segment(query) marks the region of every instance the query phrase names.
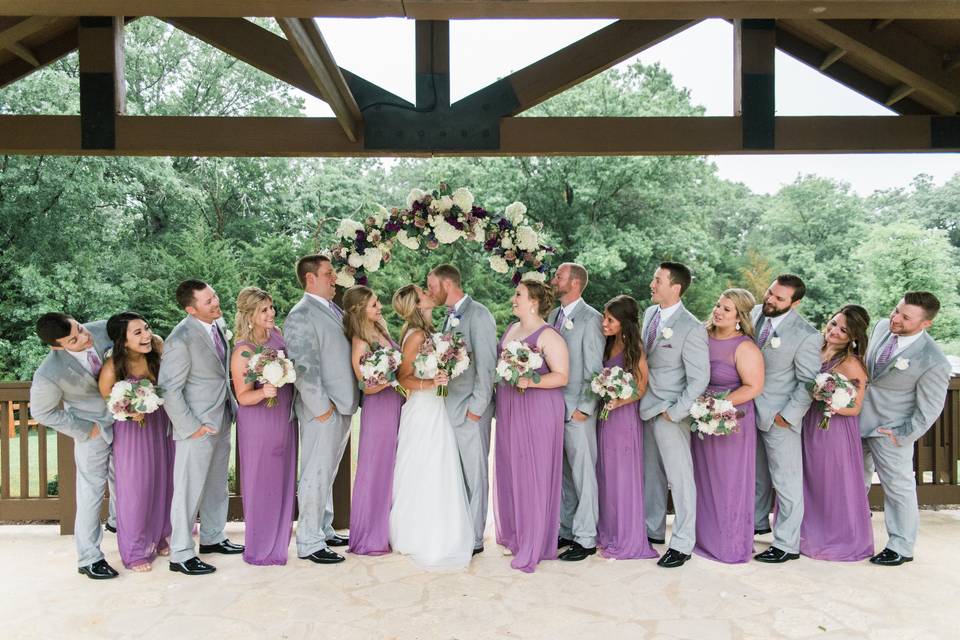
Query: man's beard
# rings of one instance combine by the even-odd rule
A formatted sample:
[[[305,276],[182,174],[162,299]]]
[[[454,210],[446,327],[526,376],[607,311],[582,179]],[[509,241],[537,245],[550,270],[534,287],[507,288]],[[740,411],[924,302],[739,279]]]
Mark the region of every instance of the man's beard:
[[[762,313],[764,317],[772,318],[780,316],[788,312],[792,307],[788,306],[782,309],[779,309],[775,307],[769,307],[773,310],[768,312],[768,305],[764,304],[762,308]]]

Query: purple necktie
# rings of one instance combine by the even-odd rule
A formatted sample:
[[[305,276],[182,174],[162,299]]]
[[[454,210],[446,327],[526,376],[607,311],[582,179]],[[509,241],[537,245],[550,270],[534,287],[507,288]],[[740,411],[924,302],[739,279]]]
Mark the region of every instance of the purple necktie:
[[[565,313],[563,308],[561,307],[558,312],[553,325],[554,328],[559,330],[562,327],[565,320]]]
[[[91,374],[96,379],[102,367],[102,362],[95,352],[96,351],[91,350],[87,352],[87,360],[90,367]]]
[[[223,344],[222,339],[216,325],[211,325],[211,333],[217,354],[218,354],[221,360],[223,360],[225,356],[225,348]]]
[[[342,322],[343,318],[343,312],[341,308],[335,303],[331,300],[329,304],[330,308],[334,313],[338,321]]]
[[[764,319],[764,324],[758,340],[758,345],[761,349],[768,339],[772,324],[772,322],[768,319]]]
[[[660,323],[660,310],[658,307],[648,327],[645,343],[646,349],[648,352],[652,350]]]
[[[898,336],[893,333],[876,360],[875,369],[877,371],[881,371],[889,362],[896,348],[898,341]]]

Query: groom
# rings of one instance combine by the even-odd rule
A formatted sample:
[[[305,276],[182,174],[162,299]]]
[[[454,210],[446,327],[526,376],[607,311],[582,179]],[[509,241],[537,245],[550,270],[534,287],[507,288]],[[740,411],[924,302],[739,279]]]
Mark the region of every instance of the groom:
[[[36,334],[51,350],[34,374],[30,390],[30,413],[36,421],[74,439],[74,454],[76,466],[76,515],[74,533],[78,557],[78,573],[97,580],[114,578],[119,574],[106,561],[100,547],[102,535],[100,512],[108,480],[113,418],[99,390],[97,379],[107,348],[111,343],[106,333],[104,320],[82,325],[70,316],[60,313],[46,313],[36,322]]]
[[[870,339],[867,363],[870,379],[863,402],[860,423],[865,465],[870,472],[866,478],[868,490],[872,479],[872,466],[876,467],[884,493],[884,517],[889,539],[884,549],[869,560],[881,566],[895,566],[912,561],[919,520],[913,464],[914,442],[928,430],[943,409],[951,372],[950,364],[940,349],[926,332],[940,309],[940,302],[931,292],[906,292],[888,319],[878,322]]]
[[[474,525],[474,554],[482,553],[488,498],[488,463],[490,444],[491,423],[494,411],[493,396],[497,338],[495,320],[487,307],[463,293],[460,270],[449,264],[442,264],[431,270],[427,277],[428,294],[438,306],[447,306],[447,314],[442,328],[444,332],[455,332],[463,336],[470,359],[469,369],[449,382],[446,409],[456,437],[469,501],[469,509]]]
[[[228,510],[228,475],[231,446],[231,424],[236,411],[236,401],[230,387],[228,341],[221,328],[222,316],[219,299],[214,289],[204,282],[192,279],[181,282],[176,291],[177,304],[188,314],[166,338],[157,385],[164,389],[164,406],[172,424],[175,449],[171,511],[171,541],[170,570],[188,575],[201,575],[215,572],[215,567],[196,557],[192,530],[199,511],[200,518],[200,553],[240,554],[244,547],[231,543],[224,534]]]

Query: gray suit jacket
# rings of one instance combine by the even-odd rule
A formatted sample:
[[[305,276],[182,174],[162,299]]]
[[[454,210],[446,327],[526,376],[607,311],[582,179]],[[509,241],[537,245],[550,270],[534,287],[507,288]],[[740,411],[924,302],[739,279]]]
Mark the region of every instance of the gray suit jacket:
[[[602,370],[605,341],[601,328],[602,314],[581,299],[570,316],[565,319],[573,324],[572,329],[562,325],[558,330],[566,342],[569,354],[569,372],[568,383],[564,389],[565,421],[569,422],[576,409],[587,415],[593,415],[597,408],[598,400],[593,394],[590,388],[593,377]],[[560,309],[559,307],[549,313],[548,322],[552,325],[555,321]]]
[[[64,350],[51,350],[34,374],[30,391],[30,413],[37,422],[82,442],[88,440],[95,423],[99,425],[102,436],[107,443],[111,443],[113,438],[112,424],[114,420],[98,388],[98,381],[72,356]],[[94,338],[94,347],[102,361],[112,343],[106,335],[106,321],[96,321],[84,325]]]
[[[497,338],[495,319],[488,309],[481,303],[467,296],[454,316],[460,323],[451,330],[463,336],[470,358],[470,365],[465,372],[450,381],[446,401],[446,409],[452,425],[457,425],[464,422],[468,410],[475,415],[482,416],[490,405],[493,396],[495,371],[497,356],[496,352]]]
[[[699,396],[703,394],[709,384],[710,374],[709,349],[705,326],[682,305],[666,321],[662,322],[652,348],[647,354],[649,371],[649,385],[645,395],[640,399],[640,419],[649,420],[665,411],[672,421],[677,422],[688,417],[690,408]],[[646,335],[647,329],[658,307],[653,304],[645,310],[641,331],[642,340]],[[668,327],[672,332],[669,338],[664,336],[664,331]]]
[[[359,400],[359,389],[352,372],[351,345],[344,332],[342,323],[328,306],[305,294],[289,313],[284,324],[284,335],[288,355],[294,362],[297,375],[295,386],[298,394],[294,404],[296,413],[304,420],[325,414],[333,403],[337,412],[343,415],[351,415],[356,412]]]
[[[822,343],[822,335],[795,311],[791,310],[786,315],[776,330],[769,335],[762,349],[765,367],[765,377],[763,390],[755,400],[757,415],[757,427],[762,431],[770,430],[778,413],[790,424],[790,428],[797,433],[801,432],[803,418],[813,401],[808,386],[821,371],[820,351]],[[756,305],[751,313],[755,328],[761,318],[762,305]],[[774,338],[778,339],[779,345],[775,347]],[[758,336],[762,329],[760,325],[757,330]]]
[[[198,320],[189,314],[174,328],[165,341],[158,381],[164,393],[164,407],[171,421],[174,440],[186,440],[204,424],[218,429],[236,413],[236,403],[230,383],[229,368],[230,347],[224,335],[225,358],[219,358],[212,338]]]
[[[867,364],[870,380],[864,399],[859,423],[862,437],[884,437],[876,431],[880,428],[890,429],[899,438],[912,441],[917,439],[927,431],[943,410],[951,373],[951,367],[947,359],[931,337],[925,332],[912,344],[894,357],[879,371],[876,366],[876,361],[884,343],[891,334],[888,319],[879,320],[873,331],[867,359]],[[898,369],[895,365],[899,358],[907,360],[906,369]]]

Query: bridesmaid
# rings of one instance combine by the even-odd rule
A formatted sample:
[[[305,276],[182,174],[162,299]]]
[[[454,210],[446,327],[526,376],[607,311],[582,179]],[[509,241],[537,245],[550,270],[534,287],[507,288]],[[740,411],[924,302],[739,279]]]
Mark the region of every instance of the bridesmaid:
[[[363,404],[360,416],[360,444],[351,505],[349,551],[360,555],[381,555],[390,552],[389,537],[389,519],[399,423],[403,397],[390,385],[379,385],[372,387],[363,387]],[[352,364],[355,377],[361,381],[360,362],[363,355],[382,347],[400,348],[391,338],[382,315],[382,305],[373,291],[366,286],[355,286],[347,290],[343,298],[345,332],[352,345]]]
[[[295,491],[297,448],[297,424],[291,413],[294,389],[292,384],[277,386],[243,381],[248,361],[258,347],[284,352],[285,344],[280,331],[275,324],[276,313],[271,296],[257,287],[247,287],[240,291],[236,303],[235,346],[231,359],[231,378],[239,406],[236,420],[240,477],[245,524],[244,562],[255,565],[286,565],[292,528]],[[272,397],[277,401],[275,406],[267,406],[266,401]]]
[[[868,312],[858,305],[847,305],[840,309],[828,322],[823,332],[824,343],[821,349],[821,372],[837,372],[847,377],[857,388],[855,407],[841,410],[831,418],[827,431],[818,427],[823,414],[823,404],[814,400],[804,419],[802,428],[804,512],[800,537],[800,552],[811,558],[836,561],[857,561],[873,556],[874,544],[868,500],[863,481],[863,458],[859,427],[859,415],[867,382],[867,373],[863,359],[867,351]]]
[[[598,422],[598,454],[597,469],[599,496],[598,541],[603,557],[618,559],[655,558],[659,555],[650,545],[646,535],[643,493],[643,432],[636,403],[645,392],[649,379],[647,364],[642,348],[638,306],[635,298],[621,294],[605,304],[601,328],[606,339],[603,366],[607,368],[619,366],[633,375],[638,387],[638,394],[627,400],[614,400],[607,404],[609,418]]]
[[[738,420],[739,431],[726,435],[697,437],[690,439],[697,491],[696,554],[724,563],[747,563],[753,555],[756,434],[754,398],[761,393],[764,382],[764,363],[761,352],[754,342],[751,315],[756,300],[749,291],[733,288],[722,293],[705,325],[708,333],[711,374],[707,392],[724,393],[742,415]]]
[[[155,557],[169,555],[170,517],[174,449],[167,415],[162,406],[144,417],[143,423],[132,420],[114,422],[113,454],[116,480],[117,538],[121,559],[125,567],[136,572],[150,571]],[[140,380],[146,378],[155,384],[160,368],[162,341],[154,335],[145,319],[135,312],[125,312],[109,317],[106,327],[108,336],[113,342],[112,354],[104,363],[99,376],[99,390],[106,399],[117,380]]]
[[[568,379],[569,360],[565,340],[543,320],[553,305],[553,293],[544,283],[528,280],[518,283],[512,301],[512,312],[519,320],[508,327],[498,346],[498,353],[509,342],[516,340],[541,348],[545,364],[539,368],[540,382],[522,378],[516,387],[500,381],[496,392],[495,497],[494,511],[498,544],[507,548],[507,555],[513,555],[512,567],[528,573],[533,572],[540,560],[557,558],[562,474],[564,413],[563,389]]]

